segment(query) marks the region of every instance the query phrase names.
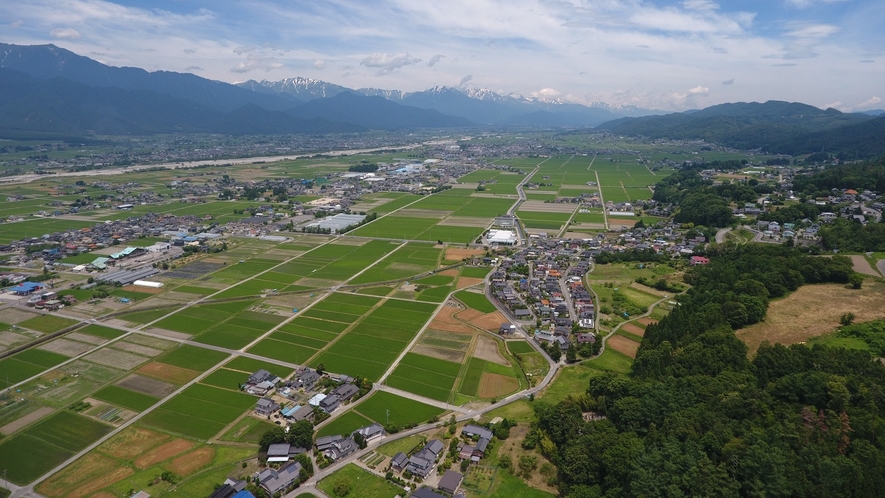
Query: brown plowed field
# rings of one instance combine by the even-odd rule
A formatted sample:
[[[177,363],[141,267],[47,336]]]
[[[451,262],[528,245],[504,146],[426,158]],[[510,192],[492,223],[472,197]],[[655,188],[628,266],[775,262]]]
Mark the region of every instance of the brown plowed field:
[[[437,273],[438,275],[445,276],[450,276],[455,277],[453,276],[458,276],[459,272],[457,269],[449,269]]]
[[[138,369],[137,372],[145,375],[163,380],[167,380],[174,383],[182,384],[187,382],[198,376],[200,372],[184,368],[157,362],[152,362]]]
[[[640,336],[644,336],[645,330],[638,326],[632,323],[627,323],[621,326],[621,330],[625,330],[623,331]]]
[[[458,318],[465,321],[472,322],[472,320],[477,319],[485,314],[477,310],[471,309],[467,309],[458,314]]]
[[[614,335],[607,340],[607,347],[610,347],[616,351],[623,353],[634,359],[640,343],[638,343],[622,336]]]
[[[135,466],[140,469],[144,469],[156,463],[161,462],[180,454],[192,448],[196,443],[183,439],[175,439],[155,448],[137,458],[134,462]]]
[[[500,328],[501,324],[508,321],[500,312],[496,311],[491,313],[485,314],[478,318],[469,321],[470,323],[485,330],[496,331]]]
[[[41,407],[36,410],[19,418],[12,421],[0,428],[0,433],[8,435],[48,415],[54,411],[54,409],[50,407]]]
[[[644,317],[637,320],[638,322],[643,324],[646,325],[656,324],[658,321],[648,317]]]
[[[612,216],[608,216],[608,222],[610,226],[623,226],[630,227],[634,226],[637,222],[637,220],[629,219],[623,219]]]
[[[510,366],[510,363],[499,353],[497,341],[484,335],[479,335],[473,355],[474,357],[502,365],[506,366]]]
[[[69,357],[77,356],[88,351],[94,347],[93,345],[81,342],[70,340],[66,338],[60,338],[50,342],[39,346],[38,349],[54,352]]]
[[[450,247],[446,249],[445,255],[445,259],[452,261],[459,261],[465,258],[484,254],[483,250],[479,249],[461,248]]]
[[[48,497],[62,497],[72,489],[77,489],[77,485],[85,480],[98,477],[109,472],[120,465],[113,459],[98,453],[90,453],[66,469],[47,480],[38,487],[40,493]]]
[[[474,285],[482,283],[484,279],[480,278],[470,277],[460,277],[457,282],[456,289],[462,289]]]
[[[457,308],[446,306],[439,312],[429,326],[429,328],[433,329],[459,333],[474,333],[468,326],[456,319],[453,315],[461,310]]]
[[[136,457],[167,440],[170,436],[162,433],[142,428],[132,427],[123,431],[99,447],[100,451],[117,458],[124,460],[129,460]]]
[[[175,458],[168,466],[168,469],[179,476],[186,477],[195,471],[205,466],[213,461],[215,454],[213,447],[206,446]]]
[[[134,470],[128,467],[118,467],[113,471],[98,478],[83,484],[73,491],[66,495],[66,498],[80,498],[89,494],[118,482],[135,473]]]
[[[519,382],[515,378],[493,373],[483,372],[478,392],[478,396],[484,398],[490,398],[502,396],[510,393],[519,388]]]

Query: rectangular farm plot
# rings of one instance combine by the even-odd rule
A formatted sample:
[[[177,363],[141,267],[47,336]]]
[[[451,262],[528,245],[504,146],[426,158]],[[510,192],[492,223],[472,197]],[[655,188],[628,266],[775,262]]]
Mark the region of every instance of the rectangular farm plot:
[[[90,335],[107,339],[113,339],[127,333],[127,332],[103,326],[93,324],[76,331],[79,333],[89,334]]]
[[[0,378],[4,379],[8,379],[10,383],[17,383],[29,378],[37,375],[48,369],[69,359],[68,357],[53,352],[34,349],[31,349],[0,360]]]
[[[118,406],[140,412],[158,402],[158,398],[112,385],[104,388],[90,395],[95,398],[112,404]]]
[[[183,345],[159,358],[156,361],[166,364],[203,372],[230,356],[226,353],[210,350],[195,346]]]
[[[0,462],[3,462],[9,479],[19,484],[26,484],[50,470],[110,431],[111,427],[88,418],[66,411],[60,411],[19,434],[0,443]],[[22,458],[22,454],[27,454],[27,458]]]
[[[249,353],[296,364],[303,364],[311,357],[316,354],[318,350],[271,338],[265,338],[247,350]]]
[[[332,435],[350,435],[354,430],[371,425],[373,421],[351,410],[339,416],[334,420],[327,424],[317,431],[317,437]]]
[[[389,418],[389,423],[401,426],[423,423],[443,413],[442,409],[385,392],[376,392],[358,406],[358,411],[373,420],[385,425]],[[389,410],[389,417],[386,415]]]
[[[387,380],[387,384],[419,395],[446,402],[448,400],[460,369],[462,365],[455,363],[412,353],[408,353]]]
[[[142,421],[146,425],[206,440],[210,438],[241,415],[246,409],[254,406],[255,398],[241,393],[198,384],[191,387],[147,415]]]
[[[317,330],[337,335],[339,333],[343,331],[351,325],[348,323],[327,321],[305,317],[300,315],[293,319],[292,321],[281,327],[281,330],[285,330],[291,326],[295,326]]]
[[[51,315],[41,315],[21,322],[17,325],[30,329],[46,333],[53,333],[71,326],[77,324],[78,321],[57,316]]]
[[[338,334],[336,333],[303,326],[299,324],[287,323],[276,330],[279,332],[283,332],[319,340],[324,342],[328,342],[335,338]]]
[[[201,380],[200,383],[225,389],[238,390],[240,386],[247,380],[248,375],[243,372],[222,368],[213,372]]]

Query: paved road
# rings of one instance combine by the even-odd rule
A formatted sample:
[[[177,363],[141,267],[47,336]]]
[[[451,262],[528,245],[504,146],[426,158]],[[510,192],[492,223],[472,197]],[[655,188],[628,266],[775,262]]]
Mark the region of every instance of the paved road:
[[[880,273],[884,276],[885,276],[885,260],[879,260],[877,263],[877,268]]]
[[[726,234],[732,230],[731,228],[723,228],[716,233],[715,238],[715,242],[720,244],[723,243],[725,238]]]

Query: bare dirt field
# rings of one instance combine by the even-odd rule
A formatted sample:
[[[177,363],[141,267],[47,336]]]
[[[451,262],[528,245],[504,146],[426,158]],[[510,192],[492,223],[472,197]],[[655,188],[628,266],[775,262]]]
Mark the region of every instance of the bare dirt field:
[[[610,216],[608,218],[608,222],[610,226],[623,226],[630,227],[634,226],[637,222],[637,220],[630,219],[626,219]]]
[[[190,334],[158,328],[151,327],[146,330],[151,333],[176,339],[184,340],[188,340],[192,337]]]
[[[548,203],[543,201],[533,200],[525,200],[519,207],[518,211],[520,212],[524,211],[556,213],[572,213],[576,208],[576,204],[566,203]]]
[[[460,248],[450,247],[446,249],[445,255],[445,259],[455,261],[459,261],[463,259],[484,254],[484,251],[480,249]]]
[[[140,469],[144,469],[152,465],[166,460],[182,453],[192,448],[196,444],[192,441],[181,439],[175,439],[159,446],[141,455],[134,461],[134,465]]]
[[[65,498],[80,498],[89,494],[118,482],[135,473],[133,469],[126,467],[118,467],[111,472],[78,486],[75,490],[67,494]]]
[[[626,323],[621,326],[621,330],[636,335],[640,336],[644,336],[645,330],[638,326],[634,324],[630,323]]]
[[[99,450],[111,456],[124,460],[129,460],[136,457],[167,440],[171,437],[162,433],[143,428],[131,427],[126,429],[111,439],[100,446]]]
[[[885,283],[867,281],[860,290],[851,289],[841,284],[823,284],[803,286],[785,298],[771,302],[765,321],[737,331],[736,335],[747,344],[751,353],[755,352],[763,341],[788,345],[805,341],[809,338],[832,331],[839,326],[840,316],[847,312],[855,313],[855,322],[868,321],[882,317],[882,311],[885,307]]]
[[[658,323],[658,321],[648,317],[644,317],[637,320],[638,322],[643,324],[644,325],[649,325]]]
[[[152,362],[140,368],[137,372],[152,377],[163,380],[167,380],[174,383],[181,384],[189,381],[197,376],[200,372],[158,362]]]
[[[861,255],[852,255],[848,257],[850,257],[852,261],[854,271],[860,273],[873,276],[879,277],[883,276],[873,268],[865,257]]]
[[[111,471],[119,465],[114,459],[96,452],[92,452],[38,486],[39,493],[49,497],[60,497],[65,495],[73,489],[78,490],[81,482],[98,477]]]
[[[34,317],[38,316],[38,314],[33,312],[27,311],[18,308],[8,307],[3,310],[3,322],[10,324],[16,324]]]
[[[36,410],[21,417],[7,424],[0,428],[0,433],[8,435],[48,415],[54,411],[54,409],[49,407],[41,407]]]
[[[133,374],[118,382],[117,385],[125,388],[152,396],[162,398],[170,394],[175,391],[176,386],[168,383],[135,374]]]
[[[0,346],[10,346],[15,344],[19,344],[30,341],[31,338],[22,334],[18,334],[13,332],[5,331],[0,333]]]
[[[41,345],[37,348],[39,349],[54,352],[69,357],[74,357],[93,349],[93,345],[76,341],[70,340],[66,338],[60,338]]]
[[[444,226],[458,226],[462,227],[485,228],[489,226],[488,220],[484,218],[462,217],[450,216],[440,221],[437,225]]]
[[[116,498],[118,497],[114,494],[107,491],[101,491],[101,492],[91,495],[91,497],[89,498]]]
[[[449,269],[437,273],[437,275],[446,276],[450,276],[454,277],[459,275],[459,270],[457,269]]]
[[[483,278],[467,277],[459,277],[456,285],[456,289],[460,289],[468,287],[479,284],[483,282]]]
[[[213,448],[208,446],[204,446],[174,459],[168,466],[169,470],[179,476],[186,477],[196,471],[212,462],[216,453]]]
[[[429,328],[443,331],[467,334],[472,334],[473,330],[468,326],[457,319],[453,315],[463,310],[460,308],[446,306],[436,315],[433,321],[429,324]]]
[[[86,343],[94,345],[100,345],[105,343],[108,339],[78,332],[73,332],[64,336],[68,339]]]
[[[149,359],[146,357],[126,352],[106,348],[95,351],[84,357],[84,359],[91,362],[124,370],[130,370]]]
[[[506,366],[510,366],[510,364],[500,353],[498,349],[498,345],[496,341],[490,337],[479,334],[473,356],[491,362]]]
[[[113,349],[134,353],[145,356],[154,357],[159,355],[165,351],[139,344],[136,344],[125,341],[119,341],[110,346]]]
[[[176,342],[166,340],[137,333],[129,335],[124,340],[129,343],[139,344],[153,348],[167,350],[177,345]]]
[[[518,380],[512,377],[487,372],[483,372],[478,392],[479,397],[487,398],[503,396],[516,390],[519,386]]]
[[[509,322],[500,312],[496,311],[491,313],[485,314],[475,319],[470,320],[470,323],[485,330],[493,331],[497,331],[500,327],[502,323]]]
[[[640,344],[623,336],[613,335],[607,341],[606,347],[610,347],[614,350],[625,354],[632,358],[635,358],[639,345]]]

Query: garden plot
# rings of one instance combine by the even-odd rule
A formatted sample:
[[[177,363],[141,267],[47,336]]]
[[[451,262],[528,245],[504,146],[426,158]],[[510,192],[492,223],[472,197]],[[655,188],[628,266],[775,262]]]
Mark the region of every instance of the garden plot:
[[[90,344],[96,346],[103,344],[107,342],[107,338],[90,334],[91,333],[83,333],[86,329],[81,329],[83,330],[70,333],[65,336],[65,338],[76,341]],[[126,332],[120,331],[120,335]],[[96,325],[91,327],[97,327]]]
[[[149,357],[154,357],[163,353],[163,350],[152,348],[151,347],[124,341],[117,341],[109,348],[121,351],[129,352]]]
[[[498,343],[494,338],[482,334],[477,337],[477,342],[473,354],[473,356],[490,362],[505,366],[512,366],[501,354],[499,350]]]
[[[28,342],[34,339],[34,338],[27,335],[9,331],[0,332],[0,351],[8,349]]]

